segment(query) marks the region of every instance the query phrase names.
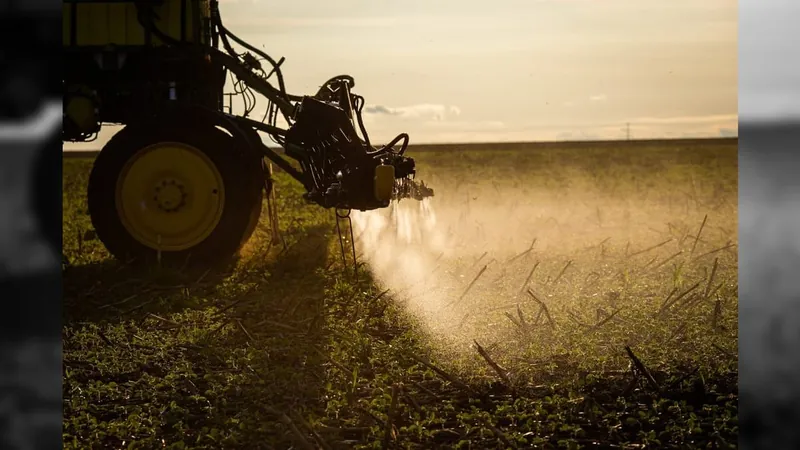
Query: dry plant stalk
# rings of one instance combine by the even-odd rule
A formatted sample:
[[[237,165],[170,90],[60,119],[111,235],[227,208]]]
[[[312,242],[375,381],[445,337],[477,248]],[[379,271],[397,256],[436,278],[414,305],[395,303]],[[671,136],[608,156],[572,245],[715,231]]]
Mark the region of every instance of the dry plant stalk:
[[[454,301],[445,306],[448,307],[452,306],[461,301],[465,297],[481,276],[486,270],[488,266],[484,265],[483,267],[459,297]]]
[[[523,325],[516,320],[513,315],[507,312],[504,312],[504,315],[517,327],[524,332],[525,331],[526,331],[523,327]]]
[[[659,309],[659,311],[656,315],[662,314],[661,313],[669,302],[670,300],[677,291],[678,287],[676,285],[661,305]]]
[[[631,350],[630,346],[625,346],[625,350],[627,354],[632,361],[638,372],[643,376],[644,376],[648,383],[655,392],[660,394],[661,390],[657,383],[650,372],[635,354]]]
[[[658,248],[661,247],[674,240],[674,238],[670,238],[660,243],[631,254],[627,257],[632,257],[649,252],[650,251]]]
[[[697,367],[677,380],[670,384],[667,390],[671,390],[675,388],[695,374],[700,370],[700,366],[697,366]]]
[[[544,308],[540,307],[537,315],[534,321],[534,325],[538,325],[537,326],[540,324],[541,318],[544,312]]]
[[[684,253],[684,250],[679,250],[679,251],[673,254],[652,268],[653,271],[661,267],[679,256]]]
[[[442,378],[456,386],[466,391],[475,394],[474,390],[465,383],[461,381],[456,377],[446,372],[438,367],[427,361],[415,355],[411,355],[411,358],[429,369],[433,371]]]
[[[236,321],[238,325],[245,335],[247,337],[248,341],[252,341],[254,340],[252,336],[244,326],[241,320],[240,319],[236,319]]]
[[[674,305],[683,298],[690,293],[695,290],[699,286],[701,282],[699,281],[693,285],[688,289],[679,295],[672,301],[664,304],[657,315],[661,317]]]
[[[704,293],[704,299],[706,299],[710,296],[711,290],[712,285],[718,268],[718,258],[715,258],[712,269],[705,292]]]
[[[470,269],[471,269],[477,265],[488,253],[488,251],[484,251],[483,254],[480,255],[470,267]],[[488,266],[488,263],[487,264]]]
[[[516,310],[517,308],[517,313],[521,324],[526,330],[528,327],[528,326],[524,318],[524,316],[521,309],[519,304],[518,303]]]
[[[617,309],[605,318],[587,330],[586,333],[589,333],[597,330],[604,325],[613,319],[621,310],[622,309]]]
[[[541,262],[537,261],[527,276],[525,281],[521,287],[519,292],[521,293],[526,289],[530,282],[536,270],[540,263]]]
[[[537,238],[534,238],[531,244],[528,249],[506,261],[506,264],[510,264],[518,259],[523,257],[529,254],[533,249],[537,241]]]
[[[712,330],[716,331],[720,328],[718,324],[721,313],[721,300],[718,298],[715,303],[715,306],[714,311],[712,317],[712,325],[711,323]]]
[[[700,238],[700,236],[705,226],[707,221],[708,215],[706,214],[701,225],[693,244],[690,254],[691,255],[693,255],[697,246],[697,244]]]
[[[537,302],[540,306],[552,328],[555,328],[555,323],[551,316],[547,307],[545,303],[541,300],[540,300],[529,288],[527,292],[533,299],[533,300]]]
[[[567,311],[568,317],[577,325],[581,327],[589,329],[591,327],[585,323],[582,322],[574,312],[570,310],[571,311]]]
[[[724,246],[710,251],[702,254],[694,258],[692,261],[695,262],[701,259],[706,256],[722,251],[723,251],[736,246],[737,245],[731,242],[729,240],[728,243]]]
[[[415,410],[417,413],[422,414],[423,412],[422,408],[411,393],[409,393],[405,386],[401,385],[400,387],[400,391],[403,396]]]
[[[508,387],[512,386],[510,379],[508,378],[507,371],[499,365],[492,359],[488,353],[477,341],[478,340],[473,340],[476,347],[478,353],[497,374],[500,378]]]
[[[685,330],[687,325],[684,321],[668,338],[666,342],[670,342],[671,341],[679,335]]]
[[[553,281],[552,284],[556,284],[561,278],[569,267],[572,265],[573,261],[569,260],[561,271],[558,275]]]

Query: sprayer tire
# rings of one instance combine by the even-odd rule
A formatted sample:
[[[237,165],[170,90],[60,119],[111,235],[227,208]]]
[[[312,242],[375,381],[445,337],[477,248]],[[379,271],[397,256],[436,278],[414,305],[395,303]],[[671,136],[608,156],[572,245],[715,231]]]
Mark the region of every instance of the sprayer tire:
[[[233,138],[213,127],[195,127],[187,123],[164,123],[155,125],[129,125],[115,135],[102,150],[95,161],[89,180],[88,197],[89,213],[98,237],[112,254],[123,261],[150,264],[159,261],[163,264],[174,265],[214,266],[230,260],[254,233],[261,211],[263,179],[254,167],[260,167],[259,161],[236,147]],[[170,174],[172,178],[186,177],[187,196],[204,194],[208,190],[219,197],[206,195],[205,210],[188,212],[179,219],[160,218],[161,211],[155,211],[148,180],[162,177],[161,172]],[[187,220],[186,227],[194,233],[181,242],[182,235],[173,239],[174,245],[167,249],[153,244],[152,229],[144,227],[137,228],[132,224],[182,224],[183,217],[197,218],[197,230]],[[129,219],[135,202],[141,202],[143,211],[139,222]],[[163,158],[150,155],[151,160],[157,161],[161,165],[145,166],[141,159],[160,150],[163,145]],[[209,175],[201,180],[188,168],[193,164]],[[134,167],[139,170],[140,180],[126,181],[125,177],[135,177]],[[202,208],[199,200],[196,207],[183,206],[187,209]],[[125,188],[142,185],[149,189]],[[211,182],[188,185],[197,180]]]

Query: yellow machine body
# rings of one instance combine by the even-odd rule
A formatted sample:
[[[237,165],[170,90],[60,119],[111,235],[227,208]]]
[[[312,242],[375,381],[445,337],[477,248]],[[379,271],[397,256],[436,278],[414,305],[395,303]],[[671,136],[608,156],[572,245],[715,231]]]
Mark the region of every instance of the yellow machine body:
[[[391,165],[379,165],[375,168],[374,187],[374,192],[376,200],[384,202],[390,202],[395,180],[395,168]]]
[[[85,86],[78,85],[72,87],[64,97],[64,114],[66,119],[70,121],[72,126],[76,127],[81,133],[96,133],[100,128],[97,106],[97,101],[92,90]]]
[[[149,35],[137,20],[137,9],[134,2],[113,2],[71,1],[67,0],[63,5],[63,45],[68,46],[97,46],[101,47],[112,46],[125,46],[164,45],[158,37]],[[153,20],[158,28],[171,37],[179,41],[205,43],[206,35],[202,31],[202,22],[210,17],[209,0],[165,0],[153,8],[158,17]]]
[[[80,132],[87,133],[93,133],[99,131],[99,121],[96,104],[89,95],[71,95],[67,96],[64,111],[66,116],[77,128]]]

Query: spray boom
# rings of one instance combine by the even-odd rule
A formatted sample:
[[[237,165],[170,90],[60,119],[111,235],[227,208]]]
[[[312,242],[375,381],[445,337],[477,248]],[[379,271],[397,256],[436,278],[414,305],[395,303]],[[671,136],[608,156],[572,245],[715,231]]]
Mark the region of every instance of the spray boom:
[[[361,116],[364,103],[363,97],[352,93],[353,79],[348,76],[339,76],[328,81],[315,96],[303,98],[296,108],[295,122],[286,134],[285,147],[287,155],[300,162],[305,177],[306,199],[323,206],[344,209],[371,210],[388,206],[391,200],[410,198],[420,200],[433,195],[433,190],[415,180],[415,159],[404,156],[409,140],[408,134],[402,133],[382,148],[375,148],[371,144]],[[357,134],[355,122],[359,125],[362,137]]]

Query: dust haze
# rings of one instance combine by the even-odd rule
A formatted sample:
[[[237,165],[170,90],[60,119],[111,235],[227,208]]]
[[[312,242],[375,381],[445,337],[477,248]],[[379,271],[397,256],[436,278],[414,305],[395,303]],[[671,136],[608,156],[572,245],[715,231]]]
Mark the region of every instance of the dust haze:
[[[630,324],[640,314],[630,312],[647,307],[657,310],[667,296],[693,284],[696,278],[708,278],[712,263],[718,265],[715,283],[722,282],[716,293],[735,290],[736,254],[736,181],[697,176],[692,170],[680,169],[684,184],[673,184],[678,170],[667,163],[661,168],[641,167],[633,163],[614,163],[612,167],[589,168],[555,162],[532,173],[523,167],[457,169],[428,167],[422,175],[436,191],[436,196],[421,202],[406,199],[384,210],[352,213],[357,249],[379,283],[414,316],[442,355],[473,355],[476,341],[509,361],[534,355],[545,359],[569,348],[570,336],[603,323],[611,314],[618,329],[609,341],[589,343],[585,350],[600,358],[603,345],[613,346],[658,339],[647,323]]]

